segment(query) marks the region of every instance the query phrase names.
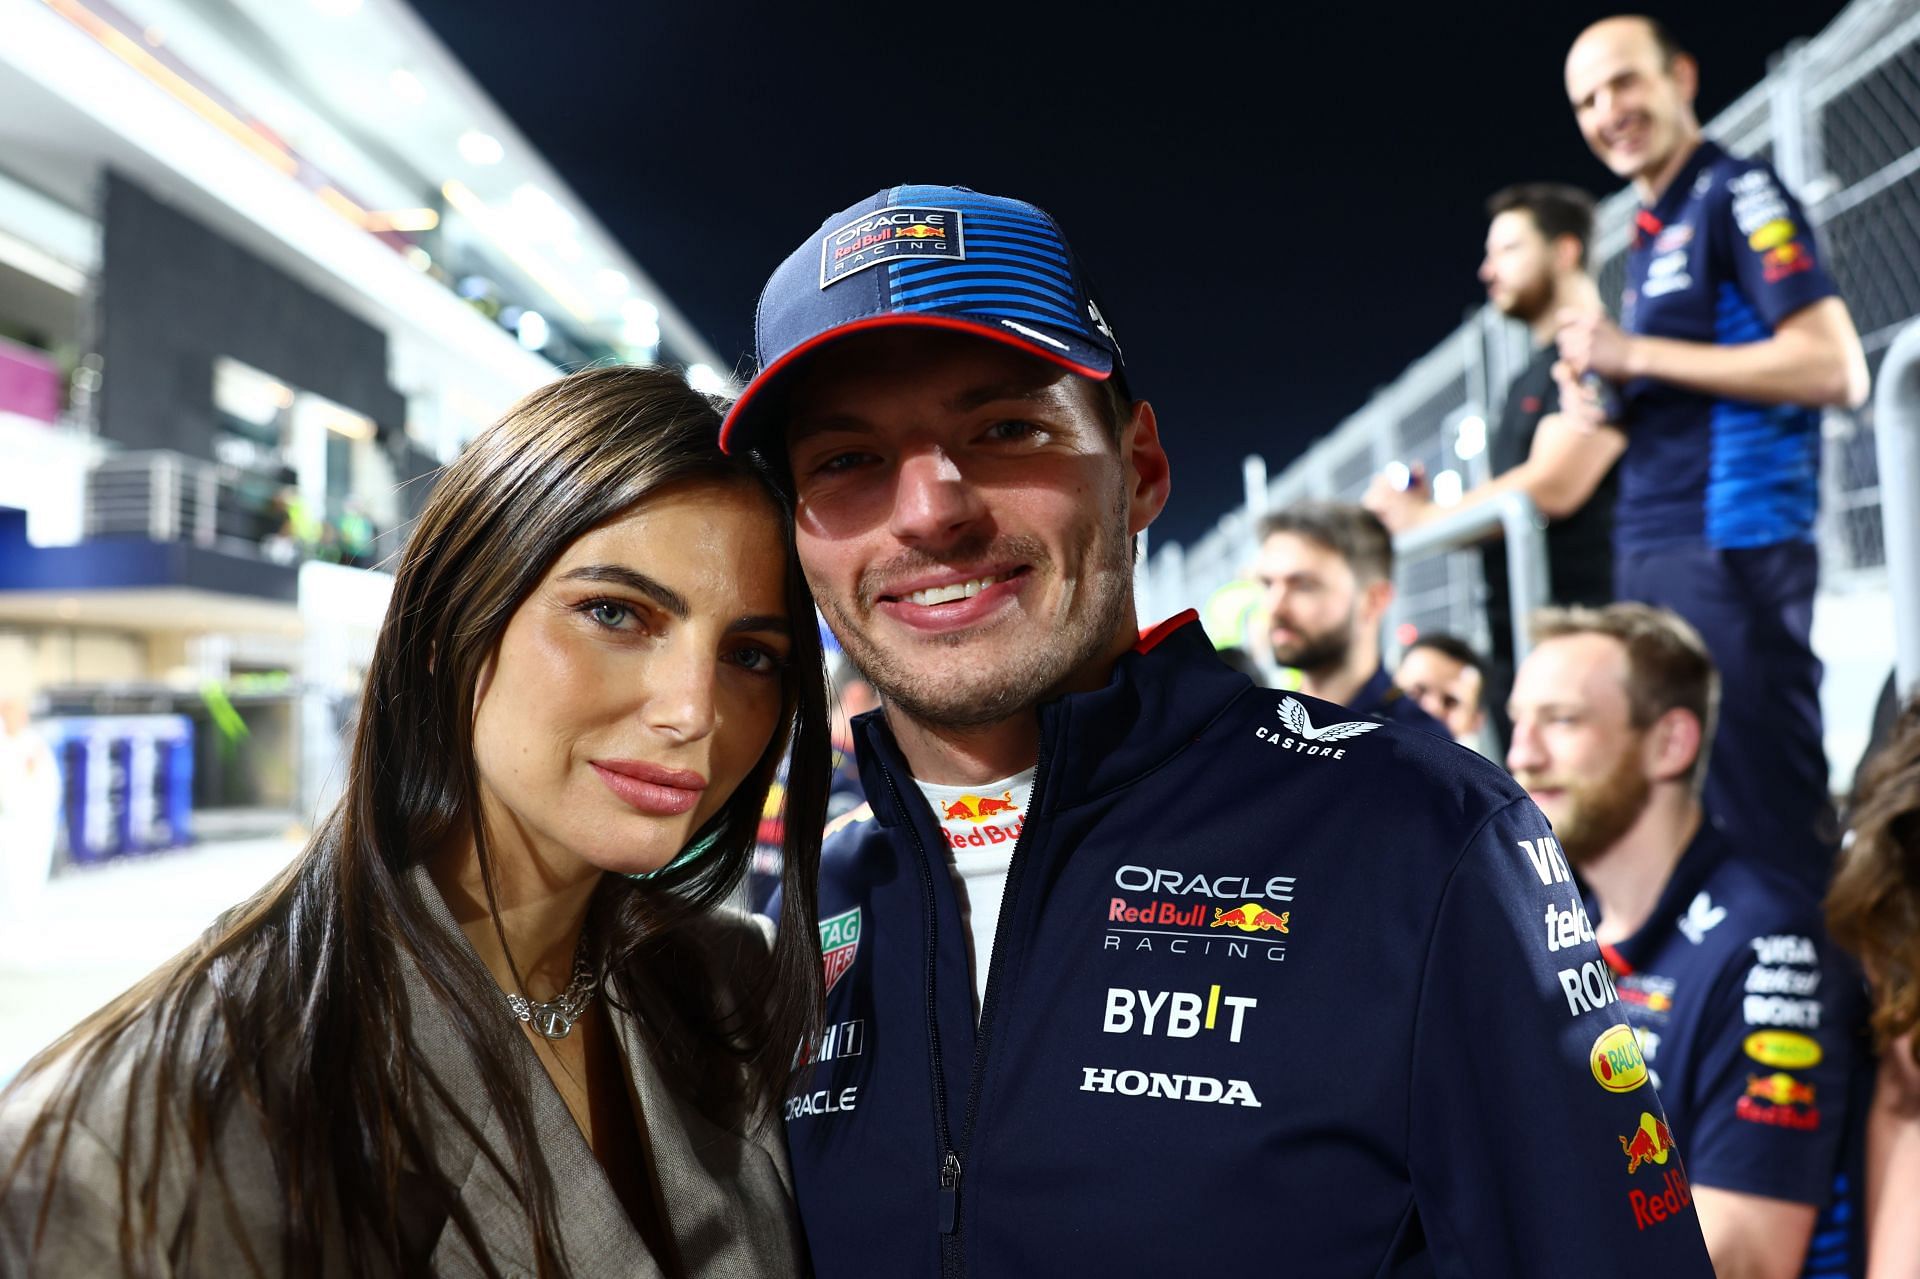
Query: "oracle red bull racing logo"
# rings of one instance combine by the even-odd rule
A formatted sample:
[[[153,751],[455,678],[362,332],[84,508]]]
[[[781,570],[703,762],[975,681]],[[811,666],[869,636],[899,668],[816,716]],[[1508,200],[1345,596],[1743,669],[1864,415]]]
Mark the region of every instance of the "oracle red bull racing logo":
[[[848,276],[895,258],[965,260],[963,215],[960,210],[922,207],[891,206],[858,217],[825,233],[821,239],[820,288],[824,289]]]
[[[857,955],[861,931],[861,909],[857,907],[850,910],[819,921],[819,931],[826,991],[830,993],[838,982],[851,967]]]
[[[1292,924],[1290,907],[1296,881],[1292,876],[1255,877],[1125,865],[1116,870],[1113,883],[1127,896],[1112,896],[1107,903],[1104,950],[1247,958],[1259,953],[1272,962],[1284,961]],[[1215,905],[1220,900],[1239,904]]]

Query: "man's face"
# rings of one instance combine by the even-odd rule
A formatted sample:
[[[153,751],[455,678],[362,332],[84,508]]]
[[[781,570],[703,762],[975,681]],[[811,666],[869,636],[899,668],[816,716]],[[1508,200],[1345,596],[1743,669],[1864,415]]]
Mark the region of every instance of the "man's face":
[[[1485,243],[1485,254],[1478,273],[1492,305],[1506,316],[1531,324],[1552,304],[1554,289],[1552,246],[1539,229],[1531,213],[1516,208],[1496,215],[1490,224]]]
[[[1614,18],[1595,24],[1580,36],[1568,54],[1565,70],[1566,89],[1580,129],[1594,155],[1621,179],[1634,179],[1660,172],[1686,140],[1692,109],[1695,74],[1690,59],[1678,58],[1669,66],[1644,22],[1630,18]]]
[[[1264,540],[1254,573],[1265,588],[1270,642],[1277,663],[1310,672],[1335,669],[1345,662],[1353,645],[1357,627],[1364,622],[1360,585],[1347,562],[1336,550],[1310,538],[1283,531]]]
[[[1477,669],[1430,647],[1415,647],[1407,652],[1394,676],[1394,682],[1431,715],[1442,722],[1456,740],[1468,740],[1479,731],[1484,715],[1481,705],[1482,677]]]
[[[1550,821],[1568,857],[1580,865],[1604,853],[1630,829],[1648,803],[1654,776],[1648,762],[1647,733],[1631,725],[1628,692],[1628,662],[1624,645],[1609,636],[1580,634],[1549,639],[1535,648],[1518,669],[1509,708],[1514,730],[1507,760],[1509,769]]]
[[[973,728],[1003,721],[1048,696],[1079,687],[1133,641],[1131,539],[1165,504],[1166,469],[1149,409],[1142,405],[1118,442],[1103,419],[1093,383],[1023,353],[980,338],[925,330],[894,330],[843,338],[813,358],[789,397],[787,438],[797,497],[797,546],[818,604],[850,656],[888,701],[922,724]]]

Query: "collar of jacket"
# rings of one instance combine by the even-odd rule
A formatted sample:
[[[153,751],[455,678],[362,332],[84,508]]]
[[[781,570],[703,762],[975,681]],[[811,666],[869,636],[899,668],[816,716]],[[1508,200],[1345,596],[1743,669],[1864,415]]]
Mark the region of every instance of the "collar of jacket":
[[[1039,706],[1041,756],[1047,760],[1048,781],[1039,803],[1045,811],[1054,811],[1093,799],[1138,780],[1190,743],[1238,697],[1253,685],[1218,659],[1194,611],[1189,609],[1144,633],[1136,646],[1117,661],[1108,683],[1098,690],[1056,698]],[[886,827],[912,820],[898,809],[887,777],[895,777],[903,788],[911,773],[886,722],[884,710],[858,716],[853,724],[864,790],[877,820]]]

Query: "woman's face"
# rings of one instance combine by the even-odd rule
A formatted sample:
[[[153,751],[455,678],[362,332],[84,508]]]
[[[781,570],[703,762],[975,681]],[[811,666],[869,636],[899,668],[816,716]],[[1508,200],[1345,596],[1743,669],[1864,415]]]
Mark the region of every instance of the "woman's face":
[[[625,514],[572,542],[512,616],[477,685],[473,741],[489,837],[504,852],[524,847],[551,879],[566,880],[587,867],[633,874],[663,867],[719,809],[761,758],[781,716],[792,625],[813,625],[787,616],[781,517],[768,497],[748,483],[698,482],[663,489]]]

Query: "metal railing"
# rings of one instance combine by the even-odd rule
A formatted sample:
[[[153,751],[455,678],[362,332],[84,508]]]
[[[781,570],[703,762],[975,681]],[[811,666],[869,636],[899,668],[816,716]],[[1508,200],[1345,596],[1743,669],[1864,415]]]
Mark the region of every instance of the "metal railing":
[[[1396,569],[1402,573],[1410,566],[1437,555],[1475,547],[1498,529],[1503,538],[1510,593],[1513,648],[1516,662],[1530,651],[1529,614],[1552,598],[1545,537],[1546,522],[1531,499],[1523,492],[1511,492],[1440,517],[1394,538]],[[1399,622],[1398,604],[1390,621]]]
[[[1920,684],[1920,509],[1912,499],[1920,493],[1920,324],[1910,324],[1893,341],[1883,362],[1875,402],[1878,470],[1883,490],[1904,495],[1908,499],[1886,503],[1881,510],[1885,560],[1894,617],[1897,692],[1910,695]]]
[[[1706,125],[1707,133],[1735,153],[1769,158],[1806,207],[1827,265],[1851,308],[1878,377],[1897,336],[1920,314],[1920,0],[1856,0],[1819,34],[1782,52],[1768,75]],[[1483,308],[1270,480],[1265,508],[1278,508],[1308,498],[1357,500],[1372,476],[1393,461],[1423,464],[1431,476],[1452,469],[1466,487],[1486,480],[1487,454],[1473,446],[1502,410],[1504,389],[1528,355],[1525,329]],[[1888,589],[1886,521],[1903,529],[1915,516],[1891,509],[1920,497],[1908,472],[1899,486],[1881,481],[1886,450],[1875,430],[1884,400],[1859,413],[1829,412],[1824,419],[1819,537],[1823,596]],[[1145,610],[1161,616],[1204,602],[1215,590],[1244,573],[1253,552],[1254,504],[1231,509],[1193,545],[1160,544],[1147,566]],[[1404,617],[1423,631],[1449,630],[1481,646],[1487,638],[1479,555],[1456,551],[1407,559],[1398,577]],[[1625,189],[1601,204],[1592,253],[1603,298],[1618,299],[1623,282],[1634,196]],[[1518,154],[1514,177],[1526,177],[1531,161]],[[1462,248],[1463,272],[1471,270],[1470,248]],[[1479,418],[1478,430],[1461,431],[1469,418]]]
[[[126,536],[164,542],[178,541],[257,554],[262,538],[275,530],[264,528],[266,504],[271,495],[235,468],[165,449],[112,453],[95,464],[88,476],[84,529],[88,538]]]

